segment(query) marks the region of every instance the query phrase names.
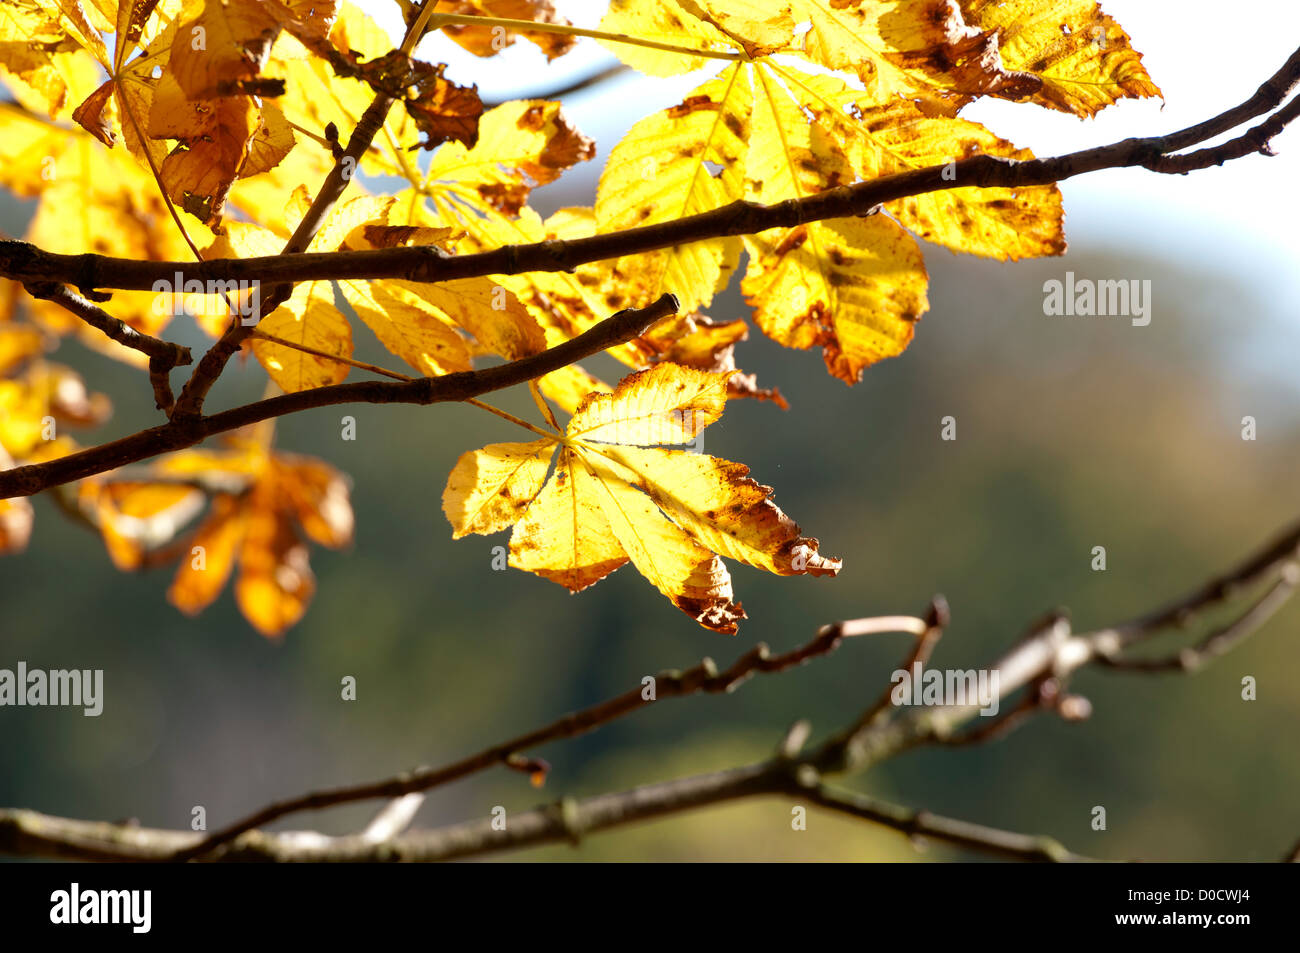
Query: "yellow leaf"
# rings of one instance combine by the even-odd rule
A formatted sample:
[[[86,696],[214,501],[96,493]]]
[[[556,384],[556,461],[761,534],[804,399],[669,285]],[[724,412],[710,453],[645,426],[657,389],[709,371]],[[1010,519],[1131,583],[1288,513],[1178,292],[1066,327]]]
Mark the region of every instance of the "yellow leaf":
[[[598,484],[574,450],[563,449],[559,455],[554,474],[530,504],[515,526],[509,545],[509,564],[560,584],[573,592],[578,592],[599,581],[628,561],[628,556],[612,530],[600,504]]]
[[[1023,160],[1033,158],[1031,151],[1018,149],[975,122],[943,116],[929,116],[911,101],[896,99],[884,104],[873,103],[835,77],[811,75],[782,65],[775,72],[816,116],[818,126],[834,139],[851,163],[857,177],[868,180],[983,154]],[[923,238],[954,250],[1003,260],[1063,254],[1065,247],[1061,194],[1055,185],[1015,188],[955,188],[897,200],[886,207],[902,225]]]
[[[238,561],[240,569],[235,598],[243,614],[259,631],[270,637],[278,636],[301,617],[314,592],[315,582],[298,528],[312,541],[337,549],[352,539],[354,517],[348,497],[348,481],[328,464],[310,457],[270,453],[259,445],[246,442],[232,451],[185,450],[164,458],[157,465],[158,471],[172,475],[197,475],[205,482],[224,487],[213,498],[211,510],[194,537],[194,545],[203,547],[202,553],[185,552],[167,597],[186,614],[197,614],[215,599]]]
[[[386,348],[404,360],[422,376],[436,376],[472,369],[470,354],[464,338],[450,324],[444,315],[417,295],[385,282],[340,281],[340,286],[347,301]]]
[[[114,565],[125,572],[140,568],[148,551],[172,540],[184,525],[197,515],[203,504],[202,492],[188,485],[134,481],[113,481],[87,480],[80,484],[78,493],[80,508],[91,514],[100,531]]]
[[[789,0],[748,0],[742,5],[729,0],[691,0],[682,6],[692,9],[696,16],[718,28],[752,59],[790,48],[794,40],[795,21]]]
[[[559,103],[540,100],[519,100],[508,102],[485,113],[479,123],[477,142],[471,150],[459,142],[449,142],[436,152],[425,176],[426,187],[450,194],[477,205],[488,205],[512,217],[519,213],[532,188],[554,181],[562,172],[578,162],[590,160],[595,155],[595,143],[576,129],[563,113]]]
[[[562,437],[525,444],[498,444],[461,456],[444,491],[444,509],[457,537],[469,532],[492,533],[514,523],[509,564],[557,582],[576,592],[594,583],[630,559],[642,575],[701,626],[732,634],[745,613],[733,599],[729,575],[719,556],[729,555],[777,574],[835,575],[840,562],[819,555],[817,541],[799,536],[799,528],[768,499],[772,490],[747,479],[747,467],[662,447],[690,442],[722,413],[729,373],[710,373],[665,363],[627,377],[613,393],[590,394],[569,422]],[[553,475],[543,483],[547,463],[557,442],[561,448]]]
[[[353,351],[351,326],[336,306],[333,287],[328,280],[298,283],[289,299],[256,323],[259,332],[330,355],[350,358]],[[288,393],[339,383],[345,379],[350,369],[348,364],[255,337],[252,343],[253,353],[275,383]],[[248,257],[279,254],[284,241],[268,231],[246,224],[232,222],[227,225],[226,233],[212,246],[213,257]],[[310,247],[312,251],[338,245],[356,220],[374,212],[372,197],[362,196],[337,209],[320,231]]]
[[[946,42],[949,26],[948,0],[928,0],[906,3],[884,3],[873,0],[791,0],[794,21],[811,24],[804,38],[804,56],[823,67],[854,73],[863,83],[868,95],[877,101],[884,101],[895,96],[918,96],[937,104],[946,95],[925,78],[894,62],[897,50],[924,49]]]
[[[557,442],[552,438],[525,443],[492,444],[462,455],[451,472],[443,497],[443,509],[453,528],[453,538],[459,538],[470,533],[489,534],[509,527],[520,519],[528,505],[542,489]]]
[[[273,485],[258,484],[246,515],[246,526],[239,557],[240,574],[235,587],[236,600],[246,619],[266,637],[277,637],[301,618],[315,591],[315,578],[309,565],[307,548],[299,539],[289,518],[282,512],[274,498],[277,490]]]
[[[641,0],[612,0],[599,28],[602,32],[634,36],[640,39],[692,49],[706,50],[731,49],[733,45],[724,33],[685,10],[678,0],[658,0],[652,3]],[[696,70],[711,62],[707,58],[628,44],[602,41],[608,50],[634,69],[652,76],[671,76]]]
[[[754,309],[755,319],[764,332],[786,346],[804,348],[821,345],[830,373],[851,384],[858,380],[863,367],[901,352],[913,338],[913,324],[926,309],[926,276],[922,255],[914,240],[889,218],[879,215],[814,222],[787,229],[774,229],[745,238],[751,258],[741,288]],[[806,122],[801,107],[765,68],[759,68],[752,140],[746,168],[748,197],[766,203],[806,196],[853,180],[853,170],[837,143],[820,128]]]
[[[184,5],[184,0],[108,0],[109,4],[115,2],[117,7],[114,32],[114,71],[120,74],[124,63],[139,44],[149,45],[161,28],[169,24],[174,24]],[[151,21],[155,28],[149,29]]]
[[[727,374],[716,374],[673,365],[661,365],[655,371],[638,373],[626,378],[613,394],[592,394],[572,417],[567,428],[568,435],[585,441],[643,446],[678,445],[692,442],[709,425],[719,419],[725,407]]]
[[[752,256],[741,289],[754,309],[754,318],[767,335],[787,346],[804,349],[821,345],[829,372],[849,384],[858,381],[865,366],[902,353],[914,334],[913,324],[927,308],[927,279],[921,252],[912,238],[895,223],[878,215],[867,219],[835,219],[756,235],[746,240]]]
[[[244,533],[244,510],[237,498],[225,494],[214,497],[211,513],[194,536],[190,554],[183,554],[177,572],[167,593],[168,600],[187,615],[196,615],[213,602],[224,587],[233,569],[237,550]]]
[[[181,24],[171,49],[169,69],[187,99],[201,100],[227,96],[239,90],[241,84],[257,79],[280,27],[271,9],[266,4],[223,0],[206,0],[201,14]]]
[[[177,140],[177,145],[162,163],[161,178],[174,201],[207,225],[219,221],[229,189],[249,160],[255,134],[264,133],[251,167],[260,172],[275,165],[293,145],[287,124],[268,129],[260,117],[260,73],[281,26],[276,4],[207,0],[200,15],[179,25],[171,39],[167,68],[152,94],[147,123],[149,137]]]
[[[258,330],[277,338],[349,359],[353,349],[350,324],[334,304],[333,292],[328,282],[312,282],[298,286],[291,298],[258,323]],[[288,393],[340,383],[348,374],[350,365],[255,337],[252,347],[255,355],[273,381]]]
[[[771,501],[772,488],[763,486],[748,478],[748,466],[693,452],[620,446],[602,450],[606,457],[633,475],[633,480],[667,515],[712,551],[774,574],[836,574],[841,562],[817,554],[816,542],[799,537],[799,527]]]
[[[594,454],[583,456],[583,463],[590,468],[597,486],[595,493],[611,530],[639,572],[675,605],[703,627],[727,634],[736,634],[738,621],[746,616],[740,604],[734,602],[730,576],[723,562],[676,523],[665,517],[650,498],[612,472],[604,461]]]
[[[36,328],[7,324],[0,324],[0,375],[6,375],[17,366],[31,358],[40,355],[45,349],[44,337]]]
[[[1160,96],[1160,90],[1151,80],[1138,53],[1131,48],[1129,37],[1116,21],[1104,14],[1093,0],[959,0],[966,24],[996,36],[1002,62],[1008,70],[1028,75],[1034,82],[1025,87],[992,94],[1014,99],[1026,99],[1046,107],[1089,117],[1120,99]]]
[[[495,278],[505,288],[514,294],[542,327],[547,348],[579,335],[624,306],[622,294],[609,286],[605,269],[581,267],[572,272],[540,272]],[[514,219],[487,209],[484,215],[467,214],[455,219],[463,224],[467,234],[458,247],[460,251],[485,250],[509,244],[526,244],[556,238],[569,238],[592,233],[595,224],[589,210],[562,209],[543,223],[535,211],[525,206]],[[544,393],[572,414],[584,396],[594,389],[609,389],[581,369],[567,368],[538,379]],[[632,368],[643,367],[652,352],[638,342],[630,342],[607,352]],[[458,216],[454,205],[437,202],[438,208],[449,216]]]
[[[88,392],[80,377],[66,366],[34,360],[16,377],[0,379],[0,443],[13,457],[25,462],[39,455],[50,446],[66,427],[92,427],[103,423],[111,413],[111,403],[104,394]],[[50,457],[62,455],[55,451]]]
[[[295,139],[292,128],[278,107],[269,103],[263,105],[260,116],[261,121],[248,144],[247,154],[238,171],[238,177],[245,178],[266,172],[278,165],[294,147]]]
[[[174,71],[163,75],[155,90],[148,119],[147,133],[151,138],[177,140],[178,144],[163,161],[160,171],[163,183],[174,202],[204,222],[209,224],[219,218],[229,189],[248,159],[251,141],[261,125],[258,108],[252,97],[232,96],[209,99],[190,99],[177,82]]]
[[[558,14],[552,0],[437,0],[434,13],[456,13],[503,19],[524,20],[566,25],[570,22]],[[490,26],[447,25],[443,31],[465,49],[479,57],[489,57],[515,42],[516,36],[514,32]],[[550,60],[570,51],[578,37],[560,33],[524,30],[521,35],[539,47]]]
[[[392,284],[414,295],[472,335],[487,351],[514,360],[542,351],[546,345],[544,332],[520,301],[504,286],[485,277],[450,280],[433,284],[399,281]]]
[[[638,122],[611,152],[600,181],[595,211],[601,233],[673,220],[719,207],[742,198],[752,96],[751,81],[744,65],[738,63],[692,92],[682,103]],[[667,290],[676,294],[687,312],[705,306],[727,282],[737,265],[742,242],[736,237],[719,237],[618,260],[612,273],[629,291],[630,304],[645,304]]]
[[[32,111],[58,118],[78,105],[102,83],[102,74],[94,57],[69,36],[62,23],[66,20],[54,3],[25,2],[21,0],[0,0],[0,74],[20,104]]]
[[[310,540],[331,548],[340,548],[351,543],[354,529],[354,517],[349,500],[349,482],[342,474],[324,462],[303,456],[280,454],[271,458],[286,506]]]
[[[544,396],[558,405],[567,413],[573,414],[589,394],[596,392],[610,392],[609,386],[578,365],[570,365],[559,370],[538,378],[537,382]]]
[[[72,114],[73,120],[110,148],[114,144],[116,136],[112,127],[111,117],[106,111],[116,90],[115,82],[110,79],[89,96],[85,100]]]
[[[78,0],[37,0],[39,5],[51,19],[58,23],[73,40],[86,50],[107,70],[110,66],[109,57],[100,31],[108,32],[112,26],[93,5],[84,5]]]

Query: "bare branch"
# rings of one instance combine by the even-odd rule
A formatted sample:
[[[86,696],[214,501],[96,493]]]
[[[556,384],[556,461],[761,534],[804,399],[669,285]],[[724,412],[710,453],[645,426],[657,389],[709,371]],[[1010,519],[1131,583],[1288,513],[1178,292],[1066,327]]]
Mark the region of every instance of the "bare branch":
[[[26,290],[34,297],[54,302],[109,338],[127,347],[138,351],[171,367],[188,365],[193,361],[188,348],[147,335],[108,314],[95,304],[61,284],[31,282],[25,285]]]
[[[820,806],[895,829],[914,839],[927,838],[1013,860],[1056,863],[1093,862],[1093,858],[1074,853],[1053,838],[1006,831],[892,804],[857,792],[839,791],[820,784],[807,789],[807,799]]]
[[[1235,596],[1248,587],[1274,578],[1279,584],[1228,628],[1207,640],[1214,648],[1201,654],[1219,654],[1259,628],[1295,590],[1300,564],[1300,524],[1296,524],[1240,565],[1158,611],[1118,625],[1088,633],[1073,634],[1067,618],[1056,613],[1032,629],[1028,637],[987,669],[997,672],[999,706],[1023,688],[1031,688],[1030,711],[1056,710],[1070,721],[1088,716],[1087,702],[1063,693],[1071,675],[1084,666],[1111,667],[1120,648],[1162,634],[1172,627],[1185,624],[1196,612]],[[943,743],[954,737],[956,730],[980,715],[980,703],[912,709],[889,718],[860,719],[853,726],[833,736],[806,760],[822,774],[858,771],[921,744]],[[1012,713],[1002,730],[1020,723],[1022,713]],[[1182,666],[1166,666],[1152,671],[1180,671]],[[979,741],[1003,733],[994,727]],[[1047,705],[1041,693],[1051,680]]]
[[[706,806],[754,796],[792,796],[907,833],[1013,859],[1063,861],[1085,860],[1049,838],[1018,834],[908,809],[847,792],[834,792],[819,786],[809,791],[792,784],[782,762],[777,760],[575,800],[569,799],[511,815],[505,829],[496,829],[490,818],[396,836],[380,843],[362,834],[331,838],[311,832],[270,833],[252,830],[206,859],[224,862],[264,861],[289,862],[425,862],[449,860],[557,843],[577,844],[590,834]],[[0,810],[0,853],[92,860],[161,861],[192,852],[199,835],[186,832],[63,819],[28,811]]]
[[[1114,669],[1147,672],[1171,671],[1194,672],[1213,659],[1222,655],[1255,632],[1291,598],[1300,580],[1300,564],[1288,563],[1282,567],[1279,579],[1241,615],[1230,623],[1215,630],[1194,646],[1187,647],[1171,656],[1152,658],[1128,658],[1116,656],[1101,656],[1098,660]]]
[[[795,722],[769,760],[578,800],[567,799],[512,816],[503,831],[488,818],[376,840],[365,833],[335,838],[312,832],[264,832],[259,826],[291,813],[372,798],[403,798],[497,764],[534,768],[519,752],[549,741],[575,736],[644,706],[640,688],[440,769],[423,769],[377,783],[318,792],[270,806],[239,823],[211,835],[51,817],[26,810],[0,810],[0,853],[98,860],[430,861],[460,858],[552,843],[578,843],[587,834],[709,805],[758,796],[777,796],[822,806],[902,832],[1012,859],[1055,862],[1088,860],[1049,838],[1009,832],[887,803],[864,794],[827,787],[824,776],[857,772],[917,745],[946,739],[979,712],[974,705],[949,705],[899,714],[897,707],[856,723],[806,754],[807,722]],[[1063,688],[1070,675],[1085,665],[1104,662],[1117,648],[1121,632],[1142,631],[1147,638],[1184,616],[1173,607],[1200,608],[1249,583],[1279,576],[1286,586],[1270,588],[1268,604],[1292,595],[1300,569],[1300,528],[1299,524],[1237,567],[1167,608],[1138,621],[1075,635],[1062,614],[1049,615],[994,666],[1000,673],[999,697],[1006,700],[1026,685],[1034,689],[1018,709],[1064,706]],[[900,630],[919,636],[913,658],[929,651],[920,647],[946,619],[936,599],[927,618],[879,617],[824,626],[808,644],[773,658],[761,645],[721,673],[708,658],[690,670],[659,675],[656,688],[664,696],[730,691],[756,671],[779,672],[833,650],[845,636]],[[379,817],[399,831],[418,805],[409,799],[387,807]],[[1267,617],[1260,599],[1232,625],[1258,627]],[[1239,641],[1240,634],[1214,644],[1225,649]]]
[[[642,685],[597,705],[569,714],[544,727],[490,747],[468,758],[437,768],[418,768],[394,779],[319,791],[269,805],[252,815],[215,832],[173,859],[188,860],[207,854],[251,830],[291,814],[365,800],[427,791],[502,763],[509,764],[524,751],[560,739],[575,737],[643,708],[651,701],[697,694],[730,693],[756,673],[775,673],[787,670],[835,650],[845,637],[898,631],[911,632],[926,628],[923,620],[905,616],[855,620],[823,626],[811,642],[773,658],[767,646],[761,642],[722,673],[708,656],[688,671],[668,670],[655,676],[653,697],[648,699]]]
[[[361,833],[361,837],[372,843],[381,843],[397,836],[408,827],[425,800],[425,795],[420,793],[410,793],[392,800],[376,815]]]

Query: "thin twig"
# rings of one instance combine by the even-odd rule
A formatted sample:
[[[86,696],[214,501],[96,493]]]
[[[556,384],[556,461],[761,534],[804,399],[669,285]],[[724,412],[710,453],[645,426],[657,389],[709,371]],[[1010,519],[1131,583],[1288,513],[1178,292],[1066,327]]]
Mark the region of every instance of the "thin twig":
[[[306,345],[290,341],[273,335],[258,328],[254,328],[250,336],[287,348],[390,378],[402,381],[411,381],[417,379],[413,376],[391,370],[380,366],[331,353]]]
[[[838,790],[819,784],[807,790],[807,799],[817,805],[892,828],[912,838],[927,838],[992,855],[1020,861],[1057,863],[1095,862],[1094,858],[1074,853],[1055,839],[1046,836],[1015,833],[885,802],[862,793]]]
[[[110,339],[122,345],[165,363],[170,367],[189,365],[193,361],[189,349],[180,345],[150,336],[111,316],[95,304],[63,285],[55,283],[30,282],[25,289],[34,297],[58,304],[88,325],[97,329]]]
[[[216,832],[179,854],[175,860],[189,860],[208,853],[244,834],[288,815],[357,801],[424,792],[510,760],[524,751],[561,739],[578,736],[645,707],[649,701],[700,694],[730,693],[755,674],[782,672],[833,651],[845,637],[896,631],[914,631],[923,621],[912,617],[885,617],[838,623],[823,627],[811,641],[789,652],[774,657],[762,642],[736,660],[729,669],[720,673],[711,657],[685,671],[668,670],[654,677],[654,694],[648,698],[643,684],[609,700],[565,716],[541,728],[490,747],[465,759],[437,768],[417,768],[399,777],[370,783],[317,791],[286,801],[274,803]]]

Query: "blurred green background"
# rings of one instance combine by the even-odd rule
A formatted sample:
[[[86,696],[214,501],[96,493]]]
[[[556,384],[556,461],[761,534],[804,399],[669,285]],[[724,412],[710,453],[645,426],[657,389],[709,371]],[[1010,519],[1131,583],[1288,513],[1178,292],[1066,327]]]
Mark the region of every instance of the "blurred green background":
[[[461,452],[519,436],[515,428],[472,407],[347,406],[281,420],[278,446],[323,457],[352,476],[358,536],[348,552],[312,551],[319,591],[304,620],[277,644],[261,638],[238,616],[230,591],[195,621],[165,603],[169,572],[118,574],[96,538],[40,498],[30,550],[0,562],[0,667],[103,668],[107,701],[98,719],[65,709],[0,708],[0,805],[184,829],[200,804],[212,828],[281,797],[451,760],[637,685],[643,676],[712,656],[723,666],[761,639],[779,651],[806,641],[823,622],[872,614],[921,614],[935,592],[948,597],[954,617],[933,664],[965,668],[990,662],[1046,609],[1068,607],[1079,630],[1116,622],[1172,599],[1236,562],[1300,515],[1294,460],[1300,441],[1300,393],[1294,372],[1300,340],[1300,261],[1293,238],[1276,240],[1298,167],[1287,155],[1156,183],[1148,172],[1107,173],[1065,186],[1071,252],[1063,259],[1002,265],[926,247],[931,306],[910,349],[849,388],[827,376],[819,354],[783,350],[754,331],[737,362],[788,397],[792,410],[738,400],[703,437],[706,452],[746,463],[804,529],[846,565],[838,579],[777,579],[733,564],[734,587],[750,616],[734,639],[700,630],[628,567],[576,597],[550,582],[490,564],[507,535],[454,542],[440,506],[445,477]],[[1300,607],[1290,606],[1245,645],[1192,677],[1081,673],[1073,687],[1093,701],[1093,719],[1073,726],[1046,716],[989,746],[908,754],[848,782],[881,797],[995,826],[1054,835],[1079,852],[1107,858],[1275,860],[1300,836],[1300,766],[1294,732],[1300,721]],[[909,646],[901,635],[850,641],[835,654],[779,676],[756,677],[731,696],[667,700],[589,735],[534,751],[554,765],[545,790],[502,768],[432,793],[415,822],[422,827],[616,789],[764,758],[792,720],[806,716],[820,734],[844,725],[877,696]],[[504,855],[523,860],[975,859],[934,844],[919,851],[899,835],[811,809],[807,832],[791,831],[789,802],[773,799],[721,807],[596,836],[581,844]],[[1045,317],[1042,283],[1069,270],[1081,277],[1151,279],[1155,297],[1151,326],[1136,328],[1125,319]],[[159,421],[144,377],[70,343],[57,353],[116,403],[104,440]],[[599,139],[601,156],[538,194],[539,210],[591,202],[596,174],[621,129],[656,106],[609,110],[606,99],[578,96],[579,126]],[[342,833],[363,825],[378,803],[289,818],[281,827]],[[234,365],[213,394],[214,408],[259,397],[266,377],[256,364]],[[1273,64],[1272,51],[1223,89],[1223,104],[1192,102],[1196,119],[1249,93]],[[1134,33],[1135,45],[1186,65],[1200,62],[1189,48]],[[20,235],[31,207],[0,195],[0,230]],[[1274,181],[1275,203],[1242,201],[1241,178]],[[1154,102],[1131,112],[1150,132],[1177,126]],[[717,319],[748,315],[733,287],[710,310]],[[530,418],[536,415],[525,393],[504,393],[492,401]],[[393,363],[358,324],[358,358]],[[1095,144],[1120,137],[1055,116]],[[199,346],[199,332],[184,318],[168,334]],[[957,441],[940,440],[940,419],[957,417]],[[1258,679],[1258,701],[1240,700],[1243,676]],[[1106,546],[1108,570],[1091,571],[1091,548]],[[340,700],[340,679],[357,678],[357,701]],[[344,413],[357,419],[357,440],[339,439]],[[1107,808],[1108,831],[1090,828],[1094,805]],[[1258,420],[1258,440],[1240,439],[1244,415]],[[604,115],[612,128],[591,128],[586,117]],[[1147,186],[1171,198],[1143,203]]]
[[[356,407],[357,441],[340,440],[341,407],[281,421],[278,445],[323,456],[353,476],[358,538],[350,552],[312,552],[320,590],[304,621],[278,645],[258,637],[236,613],[229,591],[198,620],[186,620],[164,601],[168,573],[118,574],[95,538],[40,499],[32,547],[0,568],[4,666],[104,668],[106,705],[98,719],[61,709],[2,709],[0,802],[84,818],[138,817],[144,825],[187,826],[192,805],[205,805],[212,825],[284,795],[451,759],[637,684],[642,676],[711,655],[724,664],[759,640],[789,649],[827,621],[870,614],[920,613],[933,593],[947,595],[955,618],[934,663],[965,668],[989,661],[1044,609],[1068,605],[1079,628],[1114,622],[1172,597],[1235,561],[1296,515],[1292,449],[1300,443],[1293,392],[1228,359],[1223,337],[1278,306],[1228,272],[1079,245],[1065,260],[1002,266],[929,250],[932,306],[907,354],[871,369],[853,390],[827,377],[817,355],[784,351],[759,336],[741,347],[741,363],[784,391],[793,409],[737,401],[704,437],[707,452],[748,463],[782,506],[846,564],[838,579],[776,579],[733,565],[737,591],[751,617],[734,639],[700,630],[627,567],[580,596],[520,572],[491,570],[491,549],[506,536],[453,541],[439,505],[445,477],[459,454],[491,440],[514,439],[510,426],[471,407]],[[1082,674],[1075,686],[1095,702],[1093,720],[1076,726],[1043,717],[1003,741],[976,749],[909,754],[854,782],[879,795],[994,825],[1055,834],[1077,850],[1105,857],[1275,859],[1300,830],[1294,726],[1300,716],[1294,607],[1241,648],[1194,677]],[[543,793],[501,769],[434,793],[416,823],[432,824],[532,806],[547,797],[590,794],[762,757],[796,716],[829,732],[873,699],[907,647],[901,635],[848,643],[836,654],[780,676],[755,678],[732,696],[669,700],[585,737],[537,751],[555,766]],[[957,856],[937,846],[918,856],[901,837],[813,811],[808,832],[792,832],[788,804],[775,800],[726,807],[517,856],[533,859],[893,859]],[[1152,325],[1138,329],[1119,319],[1043,317],[1040,284],[1069,265],[1078,274],[1150,276],[1157,291]],[[143,379],[84,351],[69,359],[117,401],[114,435],[154,418]],[[373,804],[286,822],[340,833],[363,823]],[[262,372],[254,364],[234,372],[215,401],[256,397]],[[1259,701],[1240,701],[1241,677],[1258,678]],[[1092,806],[1107,806],[1109,831],[1090,830]],[[1257,416],[1259,440],[1240,439],[1240,417]],[[958,440],[939,440],[940,417],[957,417]],[[340,701],[342,676],[358,678],[358,700]],[[1090,570],[1092,546],[1107,547],[1108,571]],[[715,315],[742,313],[734,297],[722,298]],[[519,393],[497,402],[528,415]]]

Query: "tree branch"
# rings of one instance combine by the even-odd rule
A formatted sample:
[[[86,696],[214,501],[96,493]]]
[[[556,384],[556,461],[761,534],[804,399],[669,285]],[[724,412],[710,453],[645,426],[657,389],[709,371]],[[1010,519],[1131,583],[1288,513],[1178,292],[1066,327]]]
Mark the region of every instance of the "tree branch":
[[[62,307],[88,325],[97,329],[110,339],[167,364],[171,367],[189,365],[192,361],[190,350],[180,345],[153,337],[137,330],[119,319],[113,317],[90,301],[63,285],[55,283],[29,282],[24,287],[33,297],[50,301]]]
[[[370,381],[347,383],[281,395],[208,416],[193,418],[174,417],[168,423],[104,444],[41,463],[0,471],[0,498],[28,496],[48,488],[193,445],[210,436],[267,419],[312,408],[357,402],[427,404],[465,400],[531,380],[641,336],[660,320],[678,310],[677,298],[667,293],[647,308],[622,310],[573,339],[526,358],[484,369],[408,381]]]
[[[552,240],[454,256],[431,245],[360,251],[305,253],[199,262],[138,261],[93,255],[57,255],[23,242],[0,240],[0,276],[22,281],[62,281],[86,289],[149,290],[157,280],[173,281],[178,271],[184,280],[284,282],[393,279],[436,282],[469,277],[562,271],[584,264],[717,237],[752,234],[776,227],[791,227],[814,221],[870,214],[881,204],[907,197],[956,188],[1021,187],[1052,184],[1082,174],[1113,168],[1144,167],[1175,174],[1208,167],[1261,150],[1300,110],[1296,101],[1238,139],[1182,157],[1173,154],[1209,139],[1277,105],[1300,81],[1300,49],[1246,102],[1199,124],[1162,136],[1132,138],[1051,158],[1020,160],[984,155],[883,177],[769,205],[740,200],[707,212],[665,222],[571,240]]]
[[[404,798],[493,765],[517,763],[522,749],[577,735],[644,706],[639,688],[440,769],[422,769],[381,782],[318,792],[275,804],[213,835],[51,817],[27,810],[0,810],[0,853],[93,860],[162,861],[193,858],[220,861],[422,861],[456,859],[552,843],[577,843],[590,833],[749,797],[772,796],[818,805],[901,832],[1012,859],[1059,862],[1089,860],[1050,838],[1004,831],[880,801],[868,795],[826,786],[825,775],[857,773],[918,744],[951,738],[955,728],[976,718],[979,705],[947,705],[918,710],[892,706],[856,723],[805,754],[806,722],[796,723],[768,760],[577,800],[567,799],[510,816],[503,830],[490,817],[399,835],[419,805],[413,799],[393,801],[363,833],[332,838],[315,832],[265,832],[257,827],[291,813],[371,798]],[[999,672],[998,699],[1007,700],[1023,687],[1054,683],[1059,690],[1079,668],[1111,659],[1126,632],[1130,642],[1157,636],[1200,610],[1273,577],[1286,585],[1271,587],[1267,603],[1292,596],[1300,570],[1300,527],[1299,523],[1240,565],[1158,612],[1089,633],[1073,635],[1063,615],[1049,616],[990,668]],[[919,638],[910,658],[927,657],[946,618],[937,598],[925,619],[904,616],[857,620],[823,627],[809,643],[774,658],[760,645],[720,673],[709,658],[686,672],[660,675],[656,691],[666,696],[729,691],[756,672],[780,672],[833,650],[845,636],[902,630]],[[1225,649],[1268,619],[1259,600],[1241,614]],[[393,833],[377,841],[375,831]]]
[[[654,699],[646,699],[642,685],[597,705],[569,714],[544,727],[490,747],[468,758],[437,768],[420,767],[400,777],[382,781],[318,791],[270,805],[214,833],[176,856],[174,860],[188,860],[207,854],[245,833],[291,814],[382,797],[398,797],[444,785],[515,758],[525,751],[556,740],[579,736],[645,707],[648,701],[699,694],[732,692],[756,673],[779,673],[834,651],[844,638],[895,631],[924,633],[925,621],[912,617],[883,617],[835,623],[821,628],[812,641],[783,655],[771,657],[769,647],[761,642],[722,673],[708,656],[688,671],[669,670],[656,675]]]
[[[384,123],[395,100],[383,92],[377,92],[352,131],[347,147],[336,159],[335,163],[282,252],[287,255],[305,252],[360,167],[361,160]],[[236,313],[227,330],[203,357],[183,389],[173,411],[173,416],[184,418],[198,417],[207,394],[226,366],[256,325],[245,324]],[[408,57],[427,29],[430,16],[436,4],[431,0],[420,0],[419,12],[406,31],[400,50]],[[292,284],[276,284],[261,303],[268,315],[292,295]]]

